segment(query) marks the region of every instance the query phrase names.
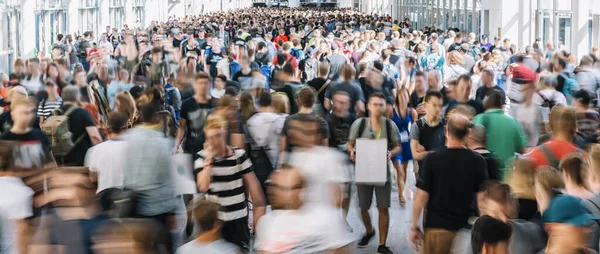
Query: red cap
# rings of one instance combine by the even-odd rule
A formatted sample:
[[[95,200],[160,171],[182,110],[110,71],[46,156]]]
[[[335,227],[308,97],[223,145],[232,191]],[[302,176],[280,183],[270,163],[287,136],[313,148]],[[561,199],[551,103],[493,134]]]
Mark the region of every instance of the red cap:
[[[528,67],[522,64],[520,64],[512,69],[513,75],[512,81],[515,83],[520,84],[524,84],[531,83],[535,82],[537,78],[537,74],[535,71]]]

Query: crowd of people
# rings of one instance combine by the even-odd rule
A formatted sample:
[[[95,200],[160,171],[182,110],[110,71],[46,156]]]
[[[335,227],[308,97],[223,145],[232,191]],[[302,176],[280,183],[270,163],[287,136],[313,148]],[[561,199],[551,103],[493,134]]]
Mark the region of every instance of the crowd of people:
[[[108,28],[98,36],[92,32],[57,36],[51,52],[39,52],[35,58],[15,60],[12,73],[1,76],[0,153],[0,253],[348,253],[377,241],[376,253],[393,253],[389,243],[409,242],[417,253],[598,253],[600,236],[600,113],[600,57],[597,47],[579,60],[565,49],[540,40],[520,50],[509,39],[429,26],[411,27],[411,20],[344,9],[308,8],[250,8],[152,22],[148,28]],[[383,140],[388,154],[372,159],[385,167],[371,169],[386,177],[374,183],[358,179],[358,170],[369,141]],[[409,239],[388,238],[391,214],[392,189],[397,189],[399,203],[410,218]],[[195,191],[180,193],[177,162],[189,168]],[[347,220],[351,202],[357,202],[364,228],[352,228]],[[407,174],[412,171],[417,180],[415,196],[407,195]],[[377,231],[370,216],[374,195],[378,220]]]

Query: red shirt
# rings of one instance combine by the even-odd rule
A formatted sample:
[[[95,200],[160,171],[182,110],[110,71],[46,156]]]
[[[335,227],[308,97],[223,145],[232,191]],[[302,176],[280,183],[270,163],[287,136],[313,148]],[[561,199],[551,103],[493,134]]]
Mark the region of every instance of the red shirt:
[[[286,61],[290,63],[294,69],[297,69],[298,67],[298,63],[296,58],[291,56],[290,54],[286,53],[285,54],[287,55],[287,59]],[[275,67],[277,64],[277,57],[276,55],[273,59],[272,63]]]
[[[575,152],[580,151],[575,145],[570,142],[565,141],[556,139],[552,139],[544,143],[544,144],[553,155],[556,159],[561,160],[565,157]],[[539,146],[530,151],[526,156],[533,161],[535,168],[542,166],[550,166],[550,161],[547,157],[542,148]]]
[[[274,38],[273,42],[278,43],[280,39],[284,42],[288,42],[289,40],[288,36],[284,35],[278,35]]]

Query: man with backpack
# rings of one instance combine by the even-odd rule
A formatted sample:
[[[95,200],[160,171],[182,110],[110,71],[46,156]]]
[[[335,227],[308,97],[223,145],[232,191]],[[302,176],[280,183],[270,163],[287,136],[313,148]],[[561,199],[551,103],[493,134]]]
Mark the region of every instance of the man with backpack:
[[[92,44],[91,46],[90,40],[91,40],[89,31],[87,31],[83,33],[83,37],[82,39],[79,43],[77,56],[85,71],[89,72],[90,67],[90,63],[87,58],[88,58],[88,52],[91,48]]]
[[[387,180],[384,186],[379,186],[364,184],[357,184],[357,189],[359,205],[361,209],[361,215],[363,223],[366,229],[366,233],[358,243],[358,247],[366,247],[375,234],[375,231],[370,219],[369,211],[372,202],[373,192],[375,193],[379,218],[379,229],[383,230],[379,234],[378,253],[393,253],[386,245],[389,226],[389,211],[391,195],[390,173],[389,164],[390,159],[400,152],[398,129],[392,121],[384,117],[386,106],[386,99],[384,95],[380,93],[374,93],[369,98],[368,103],[369,117],[356,120],[352,125],[349,134],[347,151],[354,162],[356,158],[355,150],[356,140],[360,138],[373,139],[387,139],[387,145]]]
[[[302,49],[301,40],[297,38],[296,38],[292,40],[293,46],[291,49],[290,54],[294,57],[295,57],[297,61],[302,61],[305,57],[304,52]]]
[[[304,82],[308,82],[316,78],[317,78],[317,71],[319,67],[319,62],[317,58],[320,52],[318,49],[308,48],[307,51],[307,57],[302,60],[299,64],[299,68],[301,72],[301,81]],[[329,70],[328,73],[326,74],[329,74]]]
[[[420,168],[425,157],[429,153],[442,148],[445,146],[445,131],[446,119],[440,116],[442,109],[443,97],[440,91],[431,90],[426,93],[424,100],[426,111],[425,116],[416,121],[416,123],[412,125],[410,133],[411,137],[411,141],[410,145],[413,158],[418,162]],[[416,176],[418,173],[418,169],[413,169]]]
[[[567,60],[558,57],[553,63],[555,73],[559,73],[557,77],[557,83],[556,90],[564,94],[570,106],[572,104],[573,98],[574,93],[580,89],[577,81],[574,74],[566,69],[567,67]]]

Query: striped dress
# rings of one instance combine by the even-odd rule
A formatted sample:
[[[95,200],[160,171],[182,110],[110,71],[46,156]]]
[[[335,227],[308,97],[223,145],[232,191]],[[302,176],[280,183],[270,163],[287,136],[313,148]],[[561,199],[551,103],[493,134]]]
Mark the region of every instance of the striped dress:
[[[245,186],[242,176],[253,171],[251,162],[244,149],[237,148],[233,148],[233,154],[224,158],[214,158],[211,168],[212,178],[207,194],[216,197],[219,203],[222,207],[222,211],[219,212],[219,217],[222,221],[227,222],[246,218],[248,214],[245,192]],[[198,153],[199,158],[195,162],[195,175],[204,170],[205,160],[205,156],[204,149]]]

